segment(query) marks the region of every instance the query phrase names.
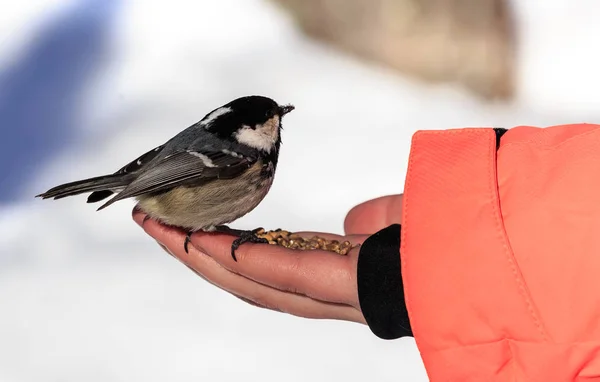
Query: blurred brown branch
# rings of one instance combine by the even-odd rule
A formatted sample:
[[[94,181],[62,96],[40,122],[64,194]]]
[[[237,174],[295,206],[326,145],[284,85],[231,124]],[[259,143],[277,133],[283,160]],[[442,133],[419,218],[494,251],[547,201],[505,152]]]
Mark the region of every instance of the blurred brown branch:
[[[431,82],[455,82],[487,99],[510,99],[514,91],[514,40],[512,16],[507,0],[271,0],[281,5],[291,13],[302,30],[309,36],[328,43],[360,57],[390,66],[404,73]]]

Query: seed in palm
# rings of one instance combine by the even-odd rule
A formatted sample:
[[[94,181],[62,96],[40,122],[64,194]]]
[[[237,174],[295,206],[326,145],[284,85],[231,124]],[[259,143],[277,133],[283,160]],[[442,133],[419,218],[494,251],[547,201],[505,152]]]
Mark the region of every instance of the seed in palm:
[[[316,235],[310,238],[305,238],[297,234],[281,229],[267,231],[262,228],[256,231],[258,237],[266,239],[270,245],[278,245],[288,249],[305,250],[313,250],[318,249],[336,253],[342,255],[346,255],[350,250],[359,246],[359,244],[353,244],[349,241],[330,240]]]

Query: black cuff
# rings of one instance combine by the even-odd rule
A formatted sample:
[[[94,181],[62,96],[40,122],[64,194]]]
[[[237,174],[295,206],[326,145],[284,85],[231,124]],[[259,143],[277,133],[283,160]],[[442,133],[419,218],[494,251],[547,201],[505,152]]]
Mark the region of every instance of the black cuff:
[[[396,339],[401,337],[413,335],[405,303],[403,281],[402,282],[400,255],[400,236],[401,228],[400,224],[394,224],[370,236],[361,246],[359,254],[357,270],[358,292],[360,307],[368,325],[374,334],[383,339]]]

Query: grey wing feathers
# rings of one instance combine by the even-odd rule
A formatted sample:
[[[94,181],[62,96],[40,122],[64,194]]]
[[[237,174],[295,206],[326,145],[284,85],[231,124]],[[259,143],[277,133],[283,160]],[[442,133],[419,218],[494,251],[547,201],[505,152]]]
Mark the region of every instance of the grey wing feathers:
[[[184,185],[188,186],[199,185],[211,179],[226,178],[235,176],[250,167],[254,160],[248,157],[221,151],[202,153],[191,151],[185,151],[173,154],[157,160],[151,166],[144,170],[124,189],[112,199],[107,202],[97,210],[100,210],[119,200],[145,194],[166,191],[175,187]]]
[[[160,153],[164,146],[165,145],[161,145],[143,154],[139,157],[126,165],[113,174],[114,177],[120,175],[124,178],[129,178],[123,175],[134,173],[138,171],[145,165],[153,159]],[[94,203],[102,200],[112,195],[114,191],[109,189],[105,189],[92,192],[87,199],[87,203]]]

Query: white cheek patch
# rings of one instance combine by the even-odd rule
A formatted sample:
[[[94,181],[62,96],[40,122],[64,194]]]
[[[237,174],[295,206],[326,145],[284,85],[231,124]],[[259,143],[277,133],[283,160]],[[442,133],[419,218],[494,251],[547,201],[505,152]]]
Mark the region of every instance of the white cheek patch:
[[[203,163],[206,167],[216,167],[210,158],[209,159],[206,155],[196,152],[188,151],[188,153],[192,155],[201,159]]]
[[[199,124],[203,127],[207,128],[219,117],[232,111],[232,109],[228,107],[222,107],[215,110],[202,119]]]
[[[266,134],[262,131],[253,129],[247,126],[245,126],[237,132],[235,136],[236,139],[239,143],[244,144],[253,148],[265,151],[269,153],[275,141],[271,135]]]
[[[235,137],[238,142],[249,146],[256,149],[262,150],[269,153],[279,137],[279,117],[276,116],[272,118],[265,123],[257,126],[254,130],[248,126],[244,126],[236,133]]]

